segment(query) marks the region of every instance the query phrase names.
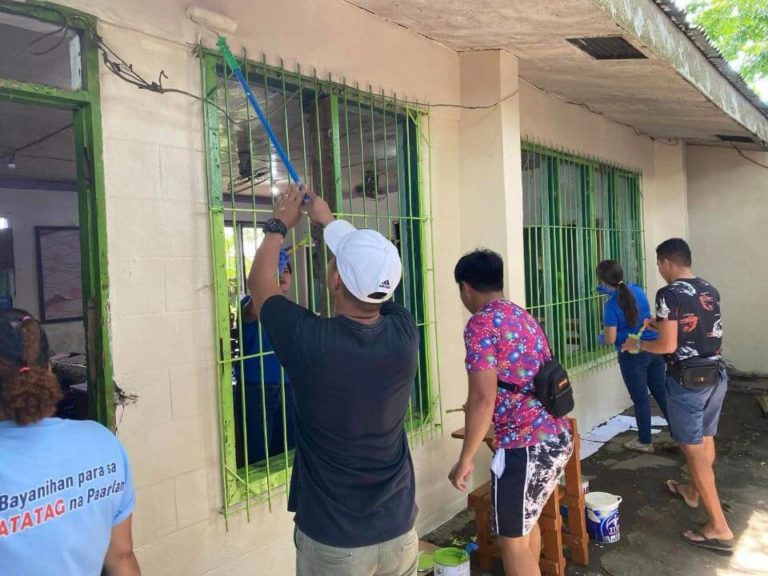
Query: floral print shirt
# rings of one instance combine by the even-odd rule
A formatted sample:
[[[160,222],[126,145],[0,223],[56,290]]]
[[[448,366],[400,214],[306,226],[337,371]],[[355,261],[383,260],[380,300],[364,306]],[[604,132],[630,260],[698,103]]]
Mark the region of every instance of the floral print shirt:
[[[498,447],[506,449],[528,447],[553,439],[570,428],[566,417],[557,418],[549,414],[535,395],[533,379],[541,366],[551,358],[551,353],[545,336],[540,326],[530,314],[518,305],[506,300],[497,300],[489,303],[472,316],[465,329],[466,367],[468,373],[496,369],[498,379],[515,387],[514,391],[498,387],[493,420]]]

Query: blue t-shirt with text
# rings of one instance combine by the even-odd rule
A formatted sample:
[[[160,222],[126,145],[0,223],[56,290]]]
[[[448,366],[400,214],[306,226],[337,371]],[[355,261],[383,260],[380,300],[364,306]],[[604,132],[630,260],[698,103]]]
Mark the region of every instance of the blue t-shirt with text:
[[[618,302],[618,290],[613,293],[606,302],[604,308],[604,325],[607,327],[617,327],[617,336],[615,344],[617,350],[620,350],[621,346],[626,340],[630,333],[637,333],[642,327],[645,320],[651,317],[650,305],[646,295],[641,287],[632,283],[627,283],[635,298],[638,311],[638,321],[637,325],[630,327]],[[641,340],[656,340],[658,337],[658,333],[652,330],[648,329],[642,333]]]
[[[135,496],[126,455],[118,439],[107,429],[95,422],[47,418],[35,424],[20,425],[8,420],[0,421],[0,574],[32,576],[100,576],[113,528],[128,518],[133,511]]]

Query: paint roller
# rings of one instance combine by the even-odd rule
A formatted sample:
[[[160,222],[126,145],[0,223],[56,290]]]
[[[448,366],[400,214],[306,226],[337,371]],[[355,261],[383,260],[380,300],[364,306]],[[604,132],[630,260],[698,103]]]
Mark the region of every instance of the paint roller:
[[[217,36],[217,45],[225,61],[238,80],[247,98],[258,117],[278,155],[284,164],[291,179],[299,188],[303,190],[303,183],[290,159],[273,130],[268,119],[247,82],[238,62],[229,47],[223,33],[232,33],[238,28],[238,22],[226,16],[199,7],[191,6],[187,10],[188,17],[194,22]],[[309,196],[305,194],[305,202],[309,200]]]

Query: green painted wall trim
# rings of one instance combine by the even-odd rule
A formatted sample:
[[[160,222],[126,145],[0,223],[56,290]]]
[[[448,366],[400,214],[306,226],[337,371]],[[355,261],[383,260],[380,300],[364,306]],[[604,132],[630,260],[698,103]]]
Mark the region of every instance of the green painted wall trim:
[[[92,418],[113,429],[115,425],[113,368],[111,355],[105,189],[103,163],[99,77],[99,55],[89,31],[95,28],[96,19],[82,12],[46,2],[31,0],[25,3],[11,6],[3,4],[0,10],[62,25],[62,17],[67,18],[70,25],[81,32],[85,90],[68,91],[38,84],[0,79],[0,100],[73,110],[77,172],[79,188],[79,219],[87,352],[89,360],[89,411]]]

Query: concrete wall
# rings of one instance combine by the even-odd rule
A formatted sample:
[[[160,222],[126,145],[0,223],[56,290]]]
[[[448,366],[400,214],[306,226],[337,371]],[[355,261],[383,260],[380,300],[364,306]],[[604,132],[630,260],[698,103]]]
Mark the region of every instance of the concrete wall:
[[[7,217],[13,230],[16,292],[14,296],[14,306],[27,310],[36,317],[40,317],[38,290],[37,254],[35,231],[35,226],[78,226],[78,215],[77,194],[69,192],[33,190],[20,190],[0,189],[0,215]],[[46,324],[45,328],[52,350],[57,353],[85,352],[85,337],[84,326],[81,321]]]
[[[768,363],[763,344],[768,311],[763,300],[764,290],[768,283],[768,269],[765,265],[765,248],[768,243],[768,227],[765,220],[768,215],[768,170],[741,157],[735,150],[726,148],[689,147],[687,151],[688,175],[688,208],[690,220],[690,240],[693,256],[694,271],[714,284],[721,294],[725,330],[724,339],[724,355],[739,370],[747,372],[768,373]],[[749,158],[768,167],[768,153],[746,152]]]
[[[102,101],[115,379],[122,388],[140,395],[138,403],[125,409],[119,431],[132,460],[138,497],[135,519],[135,541],[144,572],[152,576],[190,574],[284,576],[293,572],[292,516],[285,511],[285,497],[274,499],[271,513],[264,504],[230,519],[228,532],[219,511],[222,502],[215,386],[213,310],[201,108],[199,102],[177,95],[157,96],[126,85],[102,69]],[[647,139],[580,109],[555,100],[525,85],[520,96],[485,114],[437,108],[430,118],[431,170],[426,176],[433,208],[440,381],[444,408],[460,407],[467,395],[461,334],[465,318],[452,277],[453,264],[462,253],[481,243],[507,252],[510,296],[523,300],[522,203],[519,142],[520,133],[554,147],[593,155],[643,170],[645,191],[649,198],[680,192],[654,183],[657,148]],[[464,56],[340,1],[293,0],[282,4],[262,0],[246,3],[228,0],[199,2],[240,21],[240,29],[229,40],[236,53],[245,45],[251,58],[265,52],[268,62],[311,70],[379,90],[429,102],[491,102],[517,88],[516,60],[506,53]],[[165,69],[167,85],[199,93],[200,68],[185,42],[196,42],[198,32],[185,18],[182,0],[152,3],[141,0],[111,3],[100,0],[67,0],[69,4],[101,17],[100,30],[111,47],[149,78]],[[420,512],[417,528],[423,534],[465,507],[466,497],[451,488],[445,477],[458,454],[459,443],[446,435],[413,448]],[[608,370],[579,383],[579,417],[585,430],[629,404],[615,370]],[[475,60],[493,74],[476,78],[477,87],[467,82]],[[460,414],[445,416],[446,432],[464,425]],[[477,464],[477,482],[488,476],[483,454]],[[493,141],[482,141],[489,131]]]

